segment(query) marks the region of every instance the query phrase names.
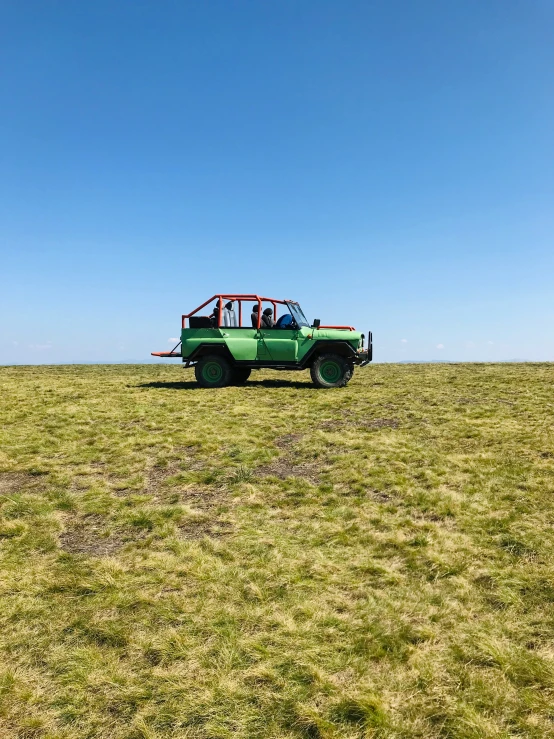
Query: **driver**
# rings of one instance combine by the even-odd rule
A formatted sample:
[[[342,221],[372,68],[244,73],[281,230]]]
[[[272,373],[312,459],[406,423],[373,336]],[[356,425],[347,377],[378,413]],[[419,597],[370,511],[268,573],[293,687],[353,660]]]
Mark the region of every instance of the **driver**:
[[[285,313],[280,316],[276,324],[276,328],[281,329],[292,329],[296,327],[296,323],[290,313]]]

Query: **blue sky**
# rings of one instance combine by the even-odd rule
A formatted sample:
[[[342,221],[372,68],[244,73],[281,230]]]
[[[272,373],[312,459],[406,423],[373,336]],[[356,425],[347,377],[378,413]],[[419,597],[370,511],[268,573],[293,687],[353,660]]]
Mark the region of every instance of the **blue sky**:
[[[300,300],[308,316],[374,330],[375,359],[554,360],[554,135],[554,4],[548,0],[342,0],[129,0],[70,3],[53,0],[7,0],[0,5],[0,314],[0,364],[143,359],[178,335],[181,315],[218,291],[255,292]]]

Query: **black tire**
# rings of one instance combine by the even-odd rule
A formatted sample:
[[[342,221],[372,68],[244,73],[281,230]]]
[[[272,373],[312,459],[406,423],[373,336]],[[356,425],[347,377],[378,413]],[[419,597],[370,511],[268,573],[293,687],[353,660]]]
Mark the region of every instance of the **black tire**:
[[[232,370],[232,374],[231,385],[239,385],[243,384],[247,381],[250,376],[251,372],[251,368],[234,367]]]
[[[231,384],[232,378],[232,369],[228,361],[223,357],[216,355],[209,355],[201,358],[195,365],[195,376],[198,383],[201,387],[210,388],[220,388]]]
[[[310,369],[311,377],[313,382],[317,387],[324,388],[336,388],[346,386],[352,376],[352,367],[350,362],[345,358],[336,354],[320,354],[314,361]]]

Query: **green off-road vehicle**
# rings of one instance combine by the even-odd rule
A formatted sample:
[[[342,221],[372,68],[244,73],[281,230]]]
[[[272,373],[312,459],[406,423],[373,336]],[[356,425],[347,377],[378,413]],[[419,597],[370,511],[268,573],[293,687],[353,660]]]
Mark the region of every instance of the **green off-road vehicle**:
[[[253,369],[299,370],[310,369],[311,377],[316,387],[333,388],[346,386],[352,376],[355,365],[366,366],[372,359],[372,333],[368,333],[367,349],[363,347],[365,336],[350,326],[322,326],[317,318],[311,325],[306,319],[299,304],[295,301],[265,298],[251,294],[220,294],[214,296],[190,313],[182,316],[181,340],[171,352],[152,352],[153,356],[182,358],[185,367],[194,366],[197,381],[201,386],[214,388],[241,384],[247,381]],[[213,300],[217,301],[210,315],[197,315]],[[243,323],[244,304],[249,304],[248,313]],[[278,318],[278,305],[285,307]]]

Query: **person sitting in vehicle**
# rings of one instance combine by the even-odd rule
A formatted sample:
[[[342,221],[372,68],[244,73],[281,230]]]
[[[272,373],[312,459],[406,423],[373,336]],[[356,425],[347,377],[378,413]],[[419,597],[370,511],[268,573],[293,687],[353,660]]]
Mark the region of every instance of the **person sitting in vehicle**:
[[[258,322],[259,304],[255,303],[253,307],[251,315],[251,320],[253,329],[258,327]]]
[[[217,328],[219,324],[219,314],[222,306],[221,304],[221,300],[218,300],[215,305],[213,311],[209,316],[211,323],[212,327]]]
[[[286,329],[290,330],[296,328],[296,324],[290,313],[286,313],[281,315],[275,325],[275,328],[282,329]]]
[[[225,305],[223,312],[222,322],[223,326],[228,327],[237,327],[237,319],[234,310],[233,300],[229,300]]]
[[[273,318],[273,309],[268,307],[263,312],[261,320],[261,327],[266,328],[273,328],[275,324]]]

